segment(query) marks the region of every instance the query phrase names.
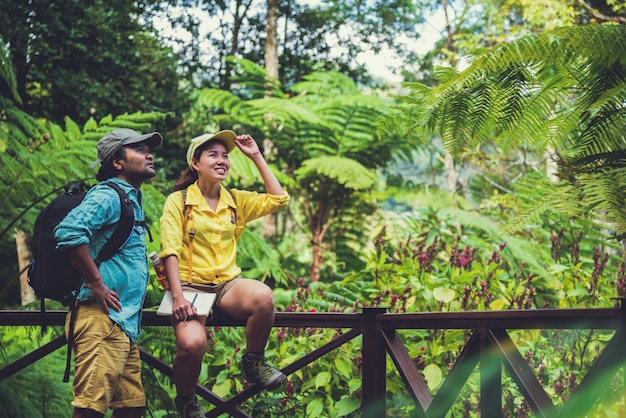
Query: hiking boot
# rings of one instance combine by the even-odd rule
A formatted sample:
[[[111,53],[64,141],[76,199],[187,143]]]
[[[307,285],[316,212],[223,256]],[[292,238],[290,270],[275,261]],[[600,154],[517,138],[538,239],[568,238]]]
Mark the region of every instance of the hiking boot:
[[[257,384],[261,384],[266,390],[273,390],[280,386],[284,381],[286,377],[282,372],[266,364],[265,363],[263,355],[260,355],[252,353],[246,353],[242,358],[242,365],[247,379],[250,383]]]
[[[175,399],[175,404],[178,410],[180,418],[205,418],[205,415],[197,399],[195,393],[191,395],[183,398],[177,397]]]

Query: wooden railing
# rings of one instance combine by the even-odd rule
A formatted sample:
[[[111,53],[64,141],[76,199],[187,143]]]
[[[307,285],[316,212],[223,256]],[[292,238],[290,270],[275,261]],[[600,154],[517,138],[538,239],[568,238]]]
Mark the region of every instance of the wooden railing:
[[[362,388],[361,413],[363,417],[379,418],[386,416],[386,355],[390,356],[416,406],[416,417],[443,418],[448,413],[470,376],[478,366],[480,377],[480,416],[492,418],[502,417],[502,391],[501,372],[502,366],[509,373],[536,416],[569,418],[586,416],[625,362],[626,356],[624,327],[626,316],[626,309],[623,302],[621,308],[585,309],[545,309],[514,311],[412,313],[392,314],[381,308],[366,308],[360,313],[276,313],[274,327],[301,328],[310,327],[348,330],[336,338],[282,369],[287,376],[293,373],[358,336],[362,336]],[[576,389],[558,410],[528,363],[523,357],[509,335],[509,331],[526,329],[581,329],[614,330],[612,338],[593,363]],[[398,330],[443,330],[464,329],[470,334],[461,352],[436,394],[432,394],[401,339]],[[199,384],[196,393],[216,406],[205,415],[213,418],[226,413],[234,417],[251,417],[237,406],[262,390],[259,386],[252,386],[229,399],[223,399]],[[64,345],[66,340],[61,336],[0,370],[1,381]],[[37,311],[0,311],[0,326],[42,325],[41,313]],[[142,348],[140,357],[148,365],[171,377],[171,367]],[[170,326],[168,318],[158,316],[153,312],[144,312],[143,326]],[[65,317],[64,311],[48,311],[45,320],[46,325],[63,325]],[[243,326],[243,322],[217,316],[208,326]]]

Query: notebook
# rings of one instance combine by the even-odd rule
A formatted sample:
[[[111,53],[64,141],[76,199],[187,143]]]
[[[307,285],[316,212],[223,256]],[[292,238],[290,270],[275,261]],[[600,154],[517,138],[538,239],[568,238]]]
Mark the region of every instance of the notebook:
[[[208,316],[211,310],[217,294],[211,293],[198,293],[190,291],[183,291],[183,295],[188,301],[193,302],[193,306],[196,308],[198,316]],[[171,291],[166,291],[159,307],[157,311],[157,315],[172,316],[173,300]]]

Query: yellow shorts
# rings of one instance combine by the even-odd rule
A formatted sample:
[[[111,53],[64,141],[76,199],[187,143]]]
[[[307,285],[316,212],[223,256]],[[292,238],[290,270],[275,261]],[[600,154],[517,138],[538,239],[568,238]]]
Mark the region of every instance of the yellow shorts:
[[[75,357],[74,398],[72,405],[77,408],[85,408],[94,410],[104,414],[110,409],[143,407],[147,405],[141,380],[141,368],[139,351],[136,344],[130,342],[130,338],[121,329],[118,325],[111,320],[95,301],[79,304],[75,322],[73,352]],[[68,312],[65,325],[66,333],[68,332],[70,315]]]

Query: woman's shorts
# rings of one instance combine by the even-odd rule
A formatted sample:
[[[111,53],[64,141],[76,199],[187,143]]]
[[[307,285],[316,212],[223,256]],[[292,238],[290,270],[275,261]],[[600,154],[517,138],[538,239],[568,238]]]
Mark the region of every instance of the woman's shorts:
[[[219,311],[219,307],[221,299],[226,292],[239,280],[239,278],[235,278],[225,282],[218,284],[211,284],[181,283],[182,289],[184,291],[198,292],[205,293],[215,293],[216,297],[215,302],[213,306],[213,311]]]

